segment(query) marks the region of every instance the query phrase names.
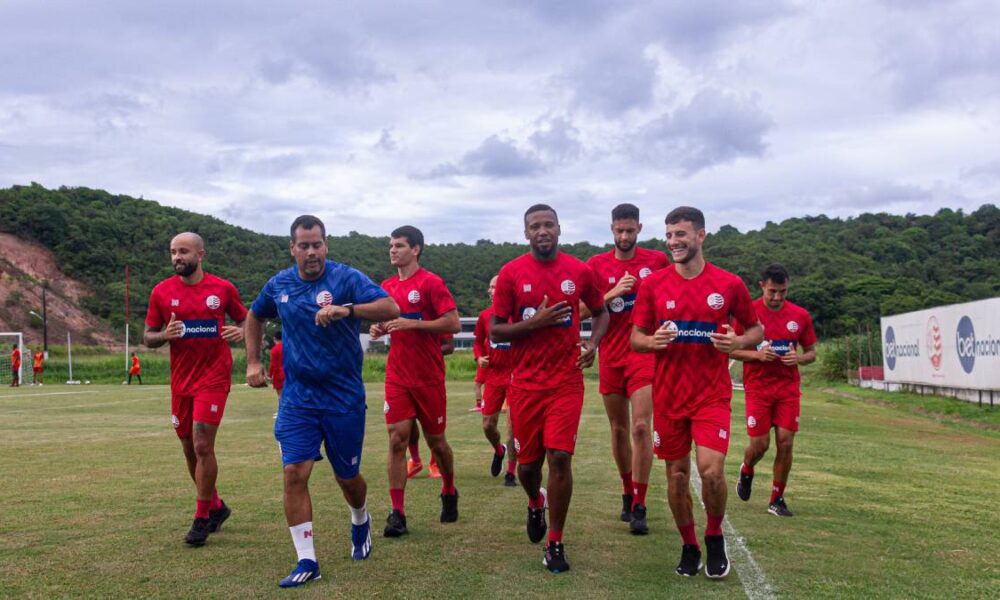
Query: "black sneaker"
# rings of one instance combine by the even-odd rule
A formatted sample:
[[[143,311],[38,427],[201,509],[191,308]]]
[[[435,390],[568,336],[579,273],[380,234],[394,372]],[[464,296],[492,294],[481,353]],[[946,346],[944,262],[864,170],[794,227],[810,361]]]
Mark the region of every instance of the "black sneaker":
[[[744,501],[748,501],[751,497],[753,476],[752,474],[748,475],[744,474],[741,470],[736,487],[736,491],[739,498]]]
[[[210,531],[209,519],[205,518],[195,518],[189,531],[184,538],[184,542],[193,546],[203,546],[208,538]]]
[[[396,509],[392,509],[386,520],[386,525],[383,532],[384,537],[388,537],[390,538],[403,536],[408,533],[405,515]]]
[[[518,483],[514,474],[508,472],[505,476],[504,482],[504,486],[509,487],[517,487]]]
[[[503,468],[503,461],[506,455],[506,445],[501,445],[504,449],[503,453],[499,454],[495,452],[492,461],[490,472],[493,477],[497,477],[501,472]]]
[[[547,567],[550,572],[557,573],[568,571],[571,567],[566,560],[564,546],[561,542],[550,542],[545,551],[543,559],[543,565]]]
[[[230,516],[232,511],[225,503],[224,501],[221,501],[221,505],[218,509],[209,511],[209,533],[216,533],[221,529],[222,525]]]
[[[645,506],[641,504],[637,504],[631,514],[631,519],[629,525],[630,530],[632,534],[641,535],[645,535],[649,533],[646,515],[647,510]]]
[[[441,498],[442,508],[440,516],[440,523],[450,523],[458,521],[458,491],[456,490],[454,494],[446,495],[443,494],[439,497]]]
[[[726,550],[726,543],[723,535],[705,536],[707,559],[705,569],[705,573],[707,577],[720,579],[726,577],[730,570],[730,564]]]
[[[624,522],[630,522],[631,520],[633,496],[628,494],[622,494],[622,509],[620,515],[620,520]]]
[[[547,525],[545,517],[545,508],[540,508],[534,509],[529,507],[526,528],[529,539],[532,543],[537,543],[541,541],[547,532]]]
[[[700,549],[697,545],[685,544],[682,548],[682,555],[679,563],[675,570],[677,575],[689,577],[696,576],[703,566],[701,562],[701,553]]]
[[[779,496],[775,501],[770,503],[768,508],[768,512],[773,515],[785,517],[790,517],[794,515],[788,508],[784,500],[783,496]]]

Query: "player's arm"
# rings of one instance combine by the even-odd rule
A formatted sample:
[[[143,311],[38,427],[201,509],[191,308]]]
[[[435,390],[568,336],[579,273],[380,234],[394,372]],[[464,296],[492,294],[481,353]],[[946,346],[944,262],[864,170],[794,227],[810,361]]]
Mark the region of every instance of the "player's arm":
[[[441,343],[441,350],[443,357],[454,353],[455,347],[453,337],[449,336],[449,337],[443,339]]]
[[[175,313],[171,312],[170,319],[166,326],[161,329],[153,329],[147,324],[144,329],[143,342],[147,347],[152,348],[160,347],[169,342],[170,340],[180,338],[183,331],[183,323],[176,319]]]
[[[778,356],[771,347],[768,345],[759,350],[753,349],[738,349],[731,352],[729,357],[742,362],[771,362],[777,359]]]
[[[500,343],[507,342],[524,337],[536,330],[556,325],[563,322],[571,315],[572,307],[565,301],[561,301],[549,306],[547,294],[531,318],[514,323],[501,322],[495,313],[491,318],[490,339],[494,342]]]
[[[414,319],[398,318],[391,320],[384,325],[389,334],[395,331],[412,330],[438,334],[457,333],[461,330],[461,326],[457,309],[453,309],[446,312],[437,318],[432,320],[426,321]]]
[[[763,326],[758,322],[746,328],[745,332],[741,335],[737,335],[732,325],[728,324],[722,325],[726,332],[722,333],[715,332],[709,336],[712,343],[717,350],[724,353],[729,354],[736,350],[752,348],[757,346],[763,339]]]
[[[668,346],[677,335],[677,329],[669,327],[670,322],[666,322],[660,327],[650,333],[648,329],[634,324],[632,330],[630,337],[630,344],[633,351],[644,353],[659,351],[667,348]]]
[[[604,302],[607,303],[614,299],[625,295],[633,290],[635,286],[636,280],[635,276],[626,271],[623,277],[617,281],[615,285],[604,294]]]
[[[250,309],[244,322],[244,339],[246,350],[247,369],[246,374],[247,384],[253,387],[266,387],[266,378],[261,356],[261,351],[263,332],[263,321]]]
[[[816,345],[803,346],[803,353],[798,354],[793,344],[788,353],[779,357],[782,363],[788,366],[793,366],[806,365],[810,364],[816,360]]]
[[[244,336],[244,327],[245,321],[240,321],[232,325],[224,326],[221,331],[221,337],[226,341],[230,343],[238,343],[242,341]]]
[[[381,297],[371,302],[360,304],[330,305],[321,308],[317,313],[315,319],[316,324],[324,327],[330,323],[352,316],[361,319],[378,322],[396,319],[399,314],[399,307],[391,297]]]
[[[609,326],[610,317],[603,305],[591,312],[592,324],[591,335],[589,339],[581,341],[581,354],[577,361],[577,366],[582,369],[590,367],[593,363],[596,355],[596,351]]]

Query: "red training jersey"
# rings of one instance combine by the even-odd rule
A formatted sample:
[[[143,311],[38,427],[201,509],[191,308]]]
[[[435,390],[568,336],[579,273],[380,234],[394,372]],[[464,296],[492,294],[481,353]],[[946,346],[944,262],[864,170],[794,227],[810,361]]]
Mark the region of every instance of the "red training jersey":
[[[488,366],[482,369],[486,385],[505,385],[510,382],[512,370],[514,365],[514,356],[511,342],[493,342],[489,339],[490,321],[494,313],[492,306],[482,311],[478,318],[474,334],[474,352],[482,352],[476,356],[484,356],[489,358]]]
[[[21,354],[19,349],[15,348],[12,351],[11,356],[12,368],[16,368],[20,367],[21,361]]]
[[[494,315],[501,321],[520,322],[532,317],[546,295],[550,306],[562,301],[567,302],[572,311],[568,319],[557,325],[535,331],[512,342],[514,364],[512,384],[522,389],[539,390],[556,388],[566,384],[582,383],[582,372],[575,364],[580,355],[580,324],[579,305],[581,301],[593,312],[602,308],[603,298],[594,281],[593,271],[581,261],[559,250],[554,261],[539,261],[529,253],[510,261],[500,270],[493,300]]]
[[[138,356],[133,355],[131,358],[131,363],[130,374],[139,374],[141,369],[139,360]]]
[[[656,352],[653,391],[654,405],[664,408],[668,418],[685,418],[695,413],[701,406],[714,402],[731,400],[732,388],[728,365],[729,356],[715,349],[709,337],[711,333],[724,332],[723,325],[735,320],[747,328],[758,322],[747,287],[739,277],[707,262],[703,271],[694,279],[685,279],[674,267],[658,271],[646,279],[639,293],[632,316],[633,324],[651,333],[667,321],[673,321],[678,329],[678,335],[664,350]]]
[[[764,329],[764,338],[779,356],[787,354],[792,347],[796,347],[796,352],[801,352],[801,348],[815,345],[817,341],[811,317],[805,309],[786,300],[780,309],[773,311],[766,306],[761,297],[752,304]],[[794,398],[800,395],[800,376],[798,366],[787,366],[777,360],[769,362],[759,362],[755,361],[743,363],[744,387],[748,393],[773,398]],[[742,333],[742,327],[735,327],[738,333]]]
[[[44,352],[36,352],[33,357],[33,370],[42,370],[44,365]]]
[[[390,339],[390,348],[386,369],[386,383],[408,386],[423,386],[437,384],[444,382],[445,367],[441,349],[442,334],[410,330],[392,332]],[[381,286],[396,302],[400,309],[400,318],[432,321],[457,307],[450,292],[440,277],[421,268],[406,280],[401,280],[397,274],[383,281]]]
[[[162,281],[152,289],[145,323],[152,329],[159,330],[169,322],[172,313],[184,324],[183,335],[170,341],[171,389],[175,393],[187,395],[204,390],[230,389],[232,375],[232,356],[228,344],[220,337],[226,314],[237,324],[245,320],[247,312],[234,285],[226,280],[205,272],[202,282],[188,286],[176,275]]]
[[[283,347],[281,341],[275,343],[271,350],[270,355],[268,375],[272,381],[272,385],[276,388],[282,388],[285,377],[283,365]]]
[[[602,365],[613,367],[620,367],[625,365],[627,361],[635,359],[630,347],[631,317],[638,291],[643,281],[654,272],[667,267],[669,263],[666,255],[662,252],[636,247],[636,253],[632,259],[625,261],[615,258],[615,249],[593,256],[587,261],[587,265],[593,270],[597,285],[603,298],[627,273],[637,278],[630,292],[606,302],[610,318],[609,326],[600,346],[599,359]]]

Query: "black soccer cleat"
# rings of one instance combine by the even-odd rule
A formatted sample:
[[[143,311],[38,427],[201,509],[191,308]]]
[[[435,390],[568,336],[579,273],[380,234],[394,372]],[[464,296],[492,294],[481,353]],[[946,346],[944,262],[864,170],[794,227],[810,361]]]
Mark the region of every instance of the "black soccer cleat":
[[[491,476],[496,477],[500,474],[503,469],[503,461],[505,457],[507,452],[506,445],[501,445],[504,449],[504,453],[494,453],[492,461],[490,470]]]
[[[547,531],[547,525],[545,517],[545,508],[540,508],[534,509],[529,507],[526,528],[528,537],[531,543],[538,543],[543,539]]]
[[[566,560],[564,546],[561,542],[550,542],[546,548],[543,559],[543,565],[547,567],[550,572],[557,573],[568,571],[571,567]]]
[[[504,482],[504,486],[509,487],[517,487],[518,483],[514,474],[509,472],[505,474]]]
[[[794,515],[788,508],[782,495],[769,504],[768,511],[772,515],[784,517],[790,517]]]
[[[210,532],[209,527],[209,519],[205,518],[195,518],[189,531],[184,538],[184,542],[193,546],[202,546],[205,544]]]
[[[700,549],[697,545],[689,544],[685,544],[682,548],[682,555],[679,563],[675,570],[676,574],[682,576],[691,577],[696,576],[703,566],[701,562],[701,553]]]
[[[458,492],[456,488],[455,494],[445,495],[443,494],[439,497],[441,498],[442,508],[440,516],[440,523],[450,523],[458,521]]]
[[[637,535],[645,535],[649,533],[646,514],[647,510],[645,505],[637,504],[631,514],[631,519],[629,523],[629,528],[631,533]]]
[[[384,537],[392,538],[396,537],[400,537],[408,533],[405,515],[396,509],[392,509],[386,520],[386,525],[383,532]]]
[[[723,535],[705,536],[707,558],[705,568],[705,573],[708,578],[720,579],[725,577],[729,574],[730,568],[730,564],[726,550],[726,543]]]
[[[629,494],[622,494],[622,509],[620,515],[620,520],[624,522],[630,522],[631,520],[633,496]]]
[[[743,501],[747,501],[750,499],[752,490],[753,474],[747,475],[740,471],[739,478],[736,487],[736,491],[739,498]]]
[[[221,505],[218,509],[209,511],[209,533],[216,533],[221,529],[222,525],[230,516],[232,512],[230,508],[226,505],[224,501],[221,501]]]

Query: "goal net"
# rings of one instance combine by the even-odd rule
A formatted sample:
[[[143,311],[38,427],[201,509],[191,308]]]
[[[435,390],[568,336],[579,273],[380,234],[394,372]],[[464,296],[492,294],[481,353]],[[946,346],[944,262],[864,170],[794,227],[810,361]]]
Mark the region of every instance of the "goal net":
[[[25,353],[25,348],[23,342],[23,336],[21,332],[0,332],[0,384],[5,385],[10,385],[13,381],[14,376],[13,373],[12,354],[13,348],[16,345],[20,353],[20,364],[17,377],[19,382],[24,383],[25,363],[31,360]]]

